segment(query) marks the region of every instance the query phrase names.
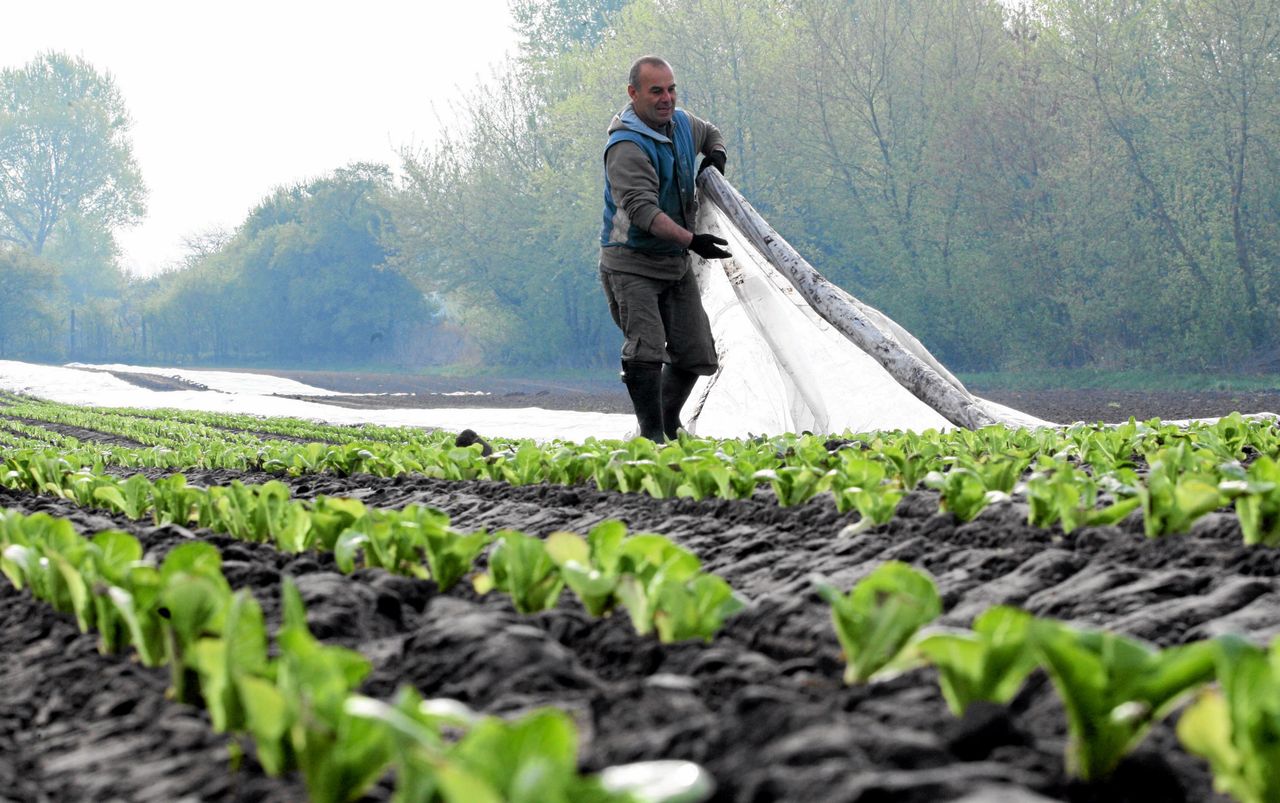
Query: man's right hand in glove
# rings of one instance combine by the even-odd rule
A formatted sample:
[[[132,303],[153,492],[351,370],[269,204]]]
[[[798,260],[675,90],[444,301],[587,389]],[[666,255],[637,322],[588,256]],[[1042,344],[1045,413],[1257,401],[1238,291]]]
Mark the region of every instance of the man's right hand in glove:
[[[705,233],[693,235],[692,241],[688,244],[688,249],[704,259],[718,259],[729,258],[733,255],[717,246],[727,245],[727,240]]]

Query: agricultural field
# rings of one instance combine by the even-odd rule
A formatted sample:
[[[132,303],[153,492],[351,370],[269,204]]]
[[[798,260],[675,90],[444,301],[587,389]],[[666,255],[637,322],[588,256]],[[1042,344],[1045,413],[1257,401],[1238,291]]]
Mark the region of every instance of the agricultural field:
[[[47,800],[612,800],[616,766],[679,759],[703,767],[722,801],[1275,800],[1280,792],[1280,657],[1267,650],[1280,629],[1280,431],[1273,420],[1227,417],[1213,425],[1171,426],[1156,420],[1039,430],[786,436],[740,441],[534,443],[488,438],[493,451],[447,432],[338,426],[225,414],[76,408],[3,393],[0,400],[0,784],[0,798]]]

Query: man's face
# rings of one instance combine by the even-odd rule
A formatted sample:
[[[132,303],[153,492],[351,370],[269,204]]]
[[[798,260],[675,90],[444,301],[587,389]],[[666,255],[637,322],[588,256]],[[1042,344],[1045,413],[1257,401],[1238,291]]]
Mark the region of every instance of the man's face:
[[[675,108],[676,100],[676,86],[673,71],[668,67],[646,63],[641,66],[639,73],[638,86],[628,86],[628,92],[637,116],[651,128],[658,129],[670,122]]]

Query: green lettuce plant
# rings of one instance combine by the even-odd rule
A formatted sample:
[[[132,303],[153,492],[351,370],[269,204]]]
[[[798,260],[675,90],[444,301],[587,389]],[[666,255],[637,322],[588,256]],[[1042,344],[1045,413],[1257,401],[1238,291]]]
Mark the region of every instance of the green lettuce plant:
[[[620,578],[615,592],[626,608],[637,633],[643,636],[653,632],[665,589],[669,585],[679,586],[691,580],[699,573],[701,562],[694,554],[678,546],[665,537],[654,534],[638,534],[627,539],[619,545],[618,566]],[[666,594],[675,595],[674,590]]]
[[[1268,652],[1237,637],[1224,637],[1216,641],[1216,674],[1219,688],[1206,690],[1183,712],[1177,727],[1178,738],[1187,750],[1206,759],[1213,772],[1215,789],[1245,803],[1273,803],[1280,800],[1280,643],[1273,642]]]
[[[283,626],[277,638],[280,655],[275,671],[284,722],[294,723],[283,736],[303,775],[310,800],[322,803],[342,803],[360,796],[383,773],[391,758],[390,742],[378,724],[351,715],[344,705],[372,668],[367,658],[345,648],[320,643],[311,634],[306,624],[305,609],[295,586],[286,578],[282,588]]]
[[[951,711],[960,717],[972,702],[985,701],[1000,704],[1007,704],[1021,687],[1027,676],[1037,666],[1037,656],[1030,638],[1033,618],[1028,612],[1006,606],[996,606],[985,611],[974,620],[972,630],[941,630],[923,634],[912,647],[937,669],[943,695]]]
[[[1270,547],[1280,545],[1280,468],[1270,456],[1262,455],[1255,460],[1242,477],[1226,479],[1219,482],[1218,488],[1227,496],[1234,499],[1234,506],[1240,522],[1244,541],[1247,545],[1262,545]]]
[[[162,629],[170,662],[175,697],[182,702],[195,702],[190,677],[202,672],[196,646],[203,640],[218,640],[224,635],[228,611],[233,604],[232,592],[221,570],[221,554],[211,545],[202,541],[178,545],[166,555],[159,572],[157,610],[164,621]],[[241,718],[219,719],[227,710],[214,702],[209,704],[213,721],[222,731],[239,726]],[[254,613],[237,609],[237,619],[231,630],[239,634],[242,623]],[[265,653],[265,630],[261,634]],[[241,608],[251,603],[239,601]],[[262,619],[260,609],[256,619]]]
[[[188,654],[181,656],[181,661],[190,665],[199,676],[201,694],[216,732],[223,733],[245,730],[247,723],[247,706],[241,691],[241,680],[246,677],[264,677],[268,669],[268,641],[261,607],[247,591],[241,590],[224,603],[215,606],[220,610],[200,611],[199,615],[219,618],[217,632],[195,639]],[[259,751],[269,756],[273,753],[270,745],[263,745]],[[280,770],[269,758],[265,765],[270,770]],[[197,600],[196,605],[202,609],[205,602]]]
[[[513,456],[500,458],[496,464],[502,480],[513,485],[527,485],[545,482],[546,471],[542,449],[532,441],[523,441]]]
[[[637,800],[625,792],[608,792],[597,776],[581,776],[577,770],[577,732],[569,716],[552,709],[539,709],[511,721],[490,717],[481,717],[451,701],[424,701],[413,688],[402,688],[392,704],[356,695],[345,704],[348,713],[382,727],[393,747],[397,781],[393,803],[619,803]],[[463,731],[456,741],[445,740],[442,730]]]
[[[841,462],[831,483],[837,509],[841,514],[856,509],[860,516],[859,521],[843,530],[841,535],[855,535],[872,527],[885,524],[890,521],[903,494],[899,488],[887,482],[885,464],[865,457],[851,449],[840,451]]]
[[[143,560],[142,546],[133,536],[119,531],[107,530],[94,535],[81,571],[92,597],[95,625],[99,635],[99,649],[104,655],[119,652],[129,641],[128,629],[108,594],[109,587],[138,588],[159,584],[155,567]]]
[[[1214,677],[1214,645],[1208,641],[1160,650],[1138,640],[1110,632],[1077,629],[1049,620],[1038,620],[1033,639],[1040,658],[1065,706],[1069,731],[1066,759],[1068,773],[1087,781],[1102,779],[1143,739],[1152,724],[1163,718],[1182,700]]]
[[[961,521],[970,521],[994,499],[999,498],[999,492],[989,492],[981,476],[973,469],[955,465],[945,473],[933,470],[925,476],[923,482],[926,487],[941,491],[940,509],[952,513]]]
[[[886,668],[903,653],[908,643],[920,628],[932,621],[941,613],[941,599],[931,578],[905,563],[889,560],[857,583],[848,594],[841,593],[821,578],[814,579],[816,592],[831,605],[833,623],[846,660],[844,679],[847,684],[864,683]]]
[[[1195,520],[1221,506],[1225,500],[1219,491],[1211,462],[1198,457],[1191,446],[1185,442],[1179,442],[1174,446],[1147,454],[1150,468],[1146,483],[1138,488],[1144,515],[1144,526],[1147,537],[1153,537],[1186,532]]]
[[[605,615],[620,603],[626,607],[638,634],[645,635],[656,629],[661,642],[667,643],[693,638],[711,639],[729,617],[744,608],[746,602],[721,578],[701,572],[698,557],[656,534],[626,535],[626,525],[613,519],[595,526],[585,539],[573,533],[557,532],[547,537],[546,550],[558,567],[561,576],[592,616]]]
[[[729,466],[714,455],[699,454],[683,457],[679,463],[680,477],[674,496],[699,500],[709,498],[733,499],[738,497],[733,481],[733,474]]]
[[[618,602],[615,592],[620,578],[619,570],[620,548],[626,536],[626,526],[618,520],[609,520],[593,527],[585,539],[571,532],[555,532],[549,535],[546,542],[547,553],[556,564],[565,583],[575,594],[591,616],[599,617],[608,613]]]
[[[475,559],[491,541],[490,535],[483,531],[467,534],[459,533],[451,528],[449,516],[438,509],[410,504],[400,512],[405,524],[417,528],[418,549],[424,553],[431,578],[442,591],[447,591],[473,568]]]
[[[1041,466],[1026,482],[1026,492],[1029,510],[1027,519],[1032,526],[1047,527],[1059,522],[1065,534],[1083,526],[1099,526],[1116,524],[1141,505],[1141,499],[1136,494],[1097,508],[1098,484],[1087,474],[1062,461]]]
[[[754,477],[756,481],[767,481],[772,489],[780,507],[790,507],[802,504],[818,494],[829,489],[834,473],[803,466],[784,466],[773,469],[762,469],[755,472]]]
[[[143,474],[134,474],[121,483],[105,484],[94,489],[95,498],[104,503],[111,509],[119,512],[131,519],[138,520],[143,518],[152,506],[152,484]]]
[[[154,523],[158,525],[172,523],[185,526],[191,522],[202,495],[200,489],[189,487],[183,474],[174,474],[168,477],[157,480],[152,484],[153,502],[152,510]]]
[[[345,531],[357,528],[357,523],[366,516],[367,512],[363,503],[357,499],[328,496],[318,496],[309,505],[311,547],[330,552],[334,551],[339,537]]]
[[[484,594],[494,589],[500,590],[510,595],[516,608],[520,613],[533,613],[555,607],[565,583],[543,540],[519,532],[503,530],[494,534],[494,544],[489,555],[489,570],[474,577],[473,584],[478,593]]]
[[[747,602],[732,589],[726,581],[715,575],[700,573],[684,582],[668,578],[658,589],[657,604],[653,620],[661,642],[668,643],[696,638],[710,642],[727,619],[745,608]]]

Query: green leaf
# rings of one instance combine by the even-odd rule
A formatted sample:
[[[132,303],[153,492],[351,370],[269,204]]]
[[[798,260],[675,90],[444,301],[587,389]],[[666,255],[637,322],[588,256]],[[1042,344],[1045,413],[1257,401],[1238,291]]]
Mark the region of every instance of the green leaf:
[[[482,781],[499,795],[498,800],[525,803],[560,800],[576,776],[577,732],[567,714],[551,709],[540,709],[513,722],[488,717],[476,724],[451,753],[470,776]],[[451,798],[461,803],[462,798]],[[442,779],[442,788],[448,783]]]
[[[1165,715],[1180,699],[1213,678],[1214,649],[1208,641],[1159,651],[1142,642],[1113,633],[1077,630],[1043,619],[1036,623],[1033,637],[1036,648],[1066,708],[1070,736],[1067,748],[1067,771],[1087,781],[1106,777],[1126,754],[1141,741],[1152,724]]]
[[[941,600],[933,582],[928,576],[904,563],[891,560],[878,567],[845,595],[821,580],[815,581],[816,592],[831,605],[833,622],[847,662],[845,682],[850,684],[866,682],[897,658],[914,634],[941,613]]]
[[[105,577],[119,577],[124,575],[130,565],[142,560],[143,550],[139,541],[130,534],[115,530],[105,530],[94,535],[91,542],[98,548],[97,561],[98,569]]]
[[[568,562],[575,562],[583,566],[589,566],[591,562],[591,548],[588,544],[587,540],[574,533],[561,531],[551,533],[546,540],[546,548],[549,555],[556,564],[562,567]]]
[[[547,553],[557,565],[564,581],[580,600],[590,615],[598,617],[608,612],[616,602],[615,592],[619,578],[616,569],[618,558],[618,548],[625,534],[625,526],[618,522],[606,522],[592,529],[588,540],[569,532],[556,532],[549,535],[546,542]]]
[[[121,618],[125,623],[130,635],[130,641],[139,654],[139,658],[144,666],[159,666],[165,658],[161,645],[162,641],[158,620],[141,613],[135,603],[134,596],[122,588],[113,586],[108,589],[108,596]]]
[[[1280,798],[1280,648],[1275,642],[1268,653],[1237,637],[1215,639],[1216,669],[1221,691],[1205,691],[1183,714],[1177,729],[1179,739],[1189,751],[1207,759],[1213,772],[1215,788],[1245,803],[1272,803]]]
[[[357,556],[363,552],[370,543],[370,536],[363,532],[348,529],[339,536],[334,549],[334,555],[335,563],[339,570],[345,574],[351,574],[355,569]]]
[[[1013,698],[1027,676],[1036,667],[1037,657],[1029,637],[1032,621],[1031,614],[1006,606],[997,606],[987,610],[976,619],[972,630],[938,632],[922,636],[914,646],[938,671],[943,694],[952,712],[959,717],[975,700],[1004,704]]]
[[[489,573],[477,579],[477,590],[488,584],[510,595],[517,610],[522,613],[532,613],[554,607],[564,586],[564,581],[542,540],[514,531],[500,531],[495,536],[495,543],[489,559]]]
[[[254,739],[257,757],[264,770],[270,775],[278,776],[289,768],[284,738],[294,724],[289,706],[283,693],[271,682],[263,678],[242,673],[235,678],[236,691],[243,702],[247,729]]]
[[[661,642],[668,643],[699,637],[709,642],[720,629],[726,619],[744,609],[747,604],[722,578],[707,574],[701,574],[688,581],[666,581],[658,589],[656,609],[653,616]]]
[[[656,598],[651,598],[648,590],[643,582],[634,575],[626,574],[619,577],[615,592],[628,612],[637,634],[643,636],[652,632],[655,626],[654,615],[656,608]]]

